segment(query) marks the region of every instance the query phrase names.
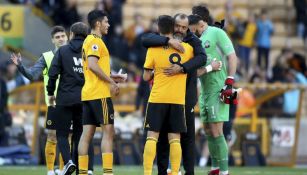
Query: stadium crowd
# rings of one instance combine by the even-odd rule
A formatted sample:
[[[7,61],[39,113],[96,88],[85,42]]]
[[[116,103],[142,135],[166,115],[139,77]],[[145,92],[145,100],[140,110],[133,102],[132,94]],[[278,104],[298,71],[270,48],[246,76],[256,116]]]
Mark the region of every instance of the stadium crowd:
[[[254,82],[255,78],[259,82],[292,82],[284,78],[290,68],[292,73],[300,73],[307,77],[306,57],[303,53],[294,51],[288,46],[280,50],[280,54],[275,58],[270,57],[271,37],[274,33],[274,24],[270,19],[269,11],[266,9],[261,10],[259,15],[249,11],[248,19],[233,11],[232,3],[225,4],[225,11],[221,14],[212,19],[211,24],[225,19],[224,29],[229,35],[234,43],[239,58],[240,66],[237,72],[237,76],[241,82]],[[134,23],[124,29],[122,22],[122,10],[125,0],[103,0],[97,1],[96,8],[108,12],[110,23],[110,30],[108,34],[104,39],[112,57],[116,58],[121,62],[125,63],[125,70],[129,76],[128,80],[139,83],[137,94],[136,106],[138,107],[142,98],[148,96],[149,88],[140,77],[140,71],[142,70],[146,52],[146,48],[142,46],[141,39],[144,34],[152,32],[157,32],[157,25],[153,19],[148,27],[144,25],[144,17],[138,13],[134,14]],[[52,17],[55,25],[61,25],[68,29],[74,22],[80,21],[86,17],[79,15],[76,7],[78,2],[74,0],[58,1],[12,1],[10,2],[15,3],[35,5],[43,10],[47,15]],[[9,93],[15,87],[29,83],[26,78],[22,77],[16,70],[13,64],[8,61],[1,67],[11,67],[2,69],[4,72],[7,68],[8,73],[2,78],[11,80],[15,79],[17,83],[8,82],[8,89]],[[306,6],[305,1],[300,1],[294,0],[294,4],[296,9],[297,29],[297,37],[306,38],[306,30],[303,29],[306,24],[306,12],[301,8]],[[251,54],[254,50],[257,54]],[[272,64],[272,60],[277,60],[273,63]],[[232,13],[234,15],[226,15]]]

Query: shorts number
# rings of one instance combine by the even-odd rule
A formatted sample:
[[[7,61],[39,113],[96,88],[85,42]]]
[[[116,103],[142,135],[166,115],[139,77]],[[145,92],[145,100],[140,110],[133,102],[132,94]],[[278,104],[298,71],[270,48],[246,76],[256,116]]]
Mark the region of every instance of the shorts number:
[[[215,115],[214,110],[214,106],[211,106],[212,112],[213,117]]]

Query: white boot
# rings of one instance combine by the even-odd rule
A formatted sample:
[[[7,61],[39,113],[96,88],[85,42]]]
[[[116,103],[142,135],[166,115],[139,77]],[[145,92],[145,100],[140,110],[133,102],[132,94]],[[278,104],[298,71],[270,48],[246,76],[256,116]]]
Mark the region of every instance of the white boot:
[[[199,166],[201,167],[205,167],[207,165],[208,159],[205,157],[201,157],[199,161]]]
[[[55,175],[60,175],[61,174],[61,170],[59,169],[55,169]]]
[[[171,169],[168,168],[167,171],[167,175],[171,175],[172,174],[171,171],[172,173]],[[181,171],[179,169],[178,175],[182,175]]]
[[[47,174],[48,175],[55,175],[55,172],[51,170],[52,171],[48,171]]]

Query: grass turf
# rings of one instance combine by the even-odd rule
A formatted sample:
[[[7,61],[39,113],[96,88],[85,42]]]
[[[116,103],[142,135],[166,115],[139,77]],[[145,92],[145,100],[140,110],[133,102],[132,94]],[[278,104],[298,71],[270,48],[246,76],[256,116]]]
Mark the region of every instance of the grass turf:
[[[287,168],[265,167],[231,167],[230,170],[231,175],[307,175],[307,169],[295,168]],[[46,172],[46,168],[43,166],[0,166],[0,175],[43,175],[47,174]],[[115,166],[114,175],[142,175],[142,167],[140,166]],[[208,170],[208,168],[204,169],[205,168],[196,168],[195,170],[195,174],[198,175],[205,175]],[[101,175],[103,170],[99,167],[95,167],[95,175]],[[154,175],[158,173],[156,173],[156,168],[154,168]]]

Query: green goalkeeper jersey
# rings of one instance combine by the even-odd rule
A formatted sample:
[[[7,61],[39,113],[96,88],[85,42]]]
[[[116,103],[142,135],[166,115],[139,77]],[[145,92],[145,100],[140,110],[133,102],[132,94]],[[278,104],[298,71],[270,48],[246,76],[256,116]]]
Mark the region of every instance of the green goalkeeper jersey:
[[[199,77],[201,84],[201,93],[207,94],[211,93],[215,93],[219,92],[224,85],[224,82],[227,77],[227,71],[226,64],[227,66],[226,56],[227,56],[235,52],[233,45],[231,41],[225,32],[221,29],[216,27],[208,26],[208,27],[202,34],[200,38],[201,42],[202,40],[202,45],[206,52],[207,56],[207,65],[211,64],[212,60],[215,58],[223,63],[221,71],[213,71],[203,75]]]

